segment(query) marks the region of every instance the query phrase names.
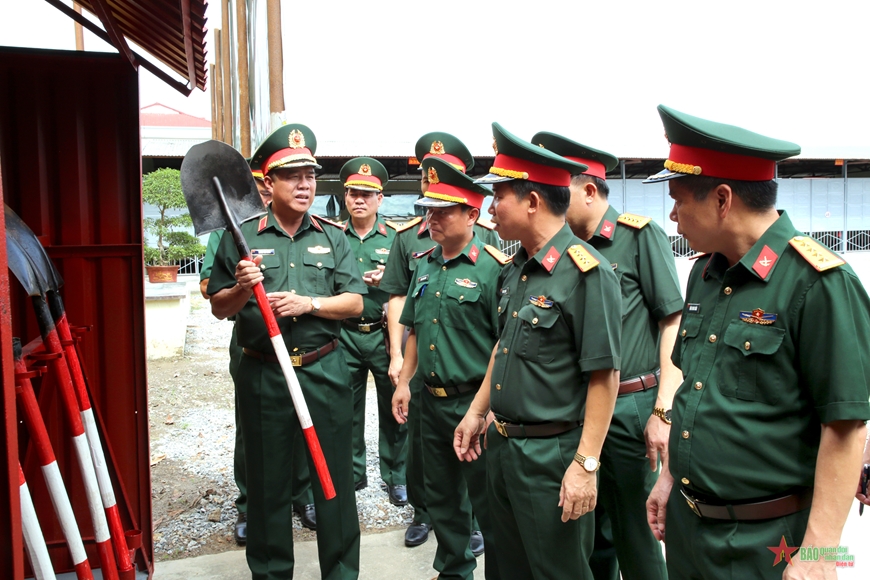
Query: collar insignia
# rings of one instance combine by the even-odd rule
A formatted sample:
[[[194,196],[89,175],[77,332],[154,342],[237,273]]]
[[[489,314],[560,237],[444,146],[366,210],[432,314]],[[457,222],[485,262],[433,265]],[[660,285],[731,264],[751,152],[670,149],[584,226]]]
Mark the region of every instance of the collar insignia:
[[[299,148],[305,148],[305,139],[303,133],[297,129],[293,129],[289,134],[289,147],[294,149]]]
[[[614,225],[613,223],[607,220],[604,220],[600,233],[601,236],[607,239],[611,239],[612,235],[613,235]]]
[[[542,264],[547,271],[551,272],[556,264],[560,257],[560,253],[556,250],[555,246],[551,246],[550,250],[547,253],[542,260]]]
[[[444,147],[442,141],[434,141],[431,146],[429,153],[433,155],[441,155],[445,153]]]
[[[538,296],[530,296],[529,299],[530,303],[541,308],[547,309],[552,308],[553,304],[553,300],[549,300],[543,295]]]
[[[467,278],[463,279],[459,279],[455,279],[455,284],[463,287],[470,288],[475,288],[478,284],[475,282],[473,282]]]
[[[387,232],[386,227],[383,223],[379,223],[378,226],[378,231],[383,235],[387,235]]]
[[[758,275],[760,278],[765,279],[774,265],[779,256],[771,250],[769,246],[765,245],[759,255],[752,268]]]
[[[258,233],[263,231],[267,226],[268,220],[268,215],[265,215],[259,220],[258,225]]]
[[[331,252],[331,248],[325,247],[319,245],[314,247],[308,247],[308,252],[314,254],[327,254]]]
[[[774,323],[777,318],[777,314],[771,313],[765,313],[764,310],[757,308],[750,312],[746,311],[742,311],[738,314],[740,320],[749,324],[770,325]]]
[[[473,263],[477,263],[476,262],[479,256],[479,250],[476,245],[472,245],[472,246],[469,251],[469,256]]]

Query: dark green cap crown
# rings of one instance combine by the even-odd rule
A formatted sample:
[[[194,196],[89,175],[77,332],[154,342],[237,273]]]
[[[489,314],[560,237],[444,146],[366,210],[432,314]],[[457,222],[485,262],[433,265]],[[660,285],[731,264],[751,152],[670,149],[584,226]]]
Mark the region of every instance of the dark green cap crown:
[[[389,179],[389,175],[383,164],[377,160],[369,157],[358,157],[350,160],[343,165],[339,174],[342,184],[347,188],[381,192]]]
[[[430,132],[419,138],[415,146],[415,156],[418,161],[422,162],[427,155],[437,157],[446,160],[450,163],[456,165],[460,164],[464,165],[464,173],[470,172],[474,165],[474,160],[468,148],[456,137],[444,132]]]
[[[618,158],[609,153],[595,149],[554,133],[544,131],[536,134],[532,139],[532,143],[578,163],[586,164],[590,168],[585,172],[605,179],[604,173],[612,170],[617,167],[619,163]],[[604,168],[598,167],[594,166],[599,163]]]
[[[457,169],[453,164],[435,156],[431,156],[422,161],[421,167],[429,182],[428,188],[423,198],[417,201],[416,205],[431,207],[444,207],[459,204],[463,204],[480,209],[486,196],[491,194],[489,190],[475,183],[474,179]]]
[[[277,168],[310,167],[320,168],[314,157],[317,143],[315,135],[307,126],[300,124],[288,124],[280,127],[271,133],[256,150],[252,156],[251,165],[260,167],[265,176],[270,170]]]

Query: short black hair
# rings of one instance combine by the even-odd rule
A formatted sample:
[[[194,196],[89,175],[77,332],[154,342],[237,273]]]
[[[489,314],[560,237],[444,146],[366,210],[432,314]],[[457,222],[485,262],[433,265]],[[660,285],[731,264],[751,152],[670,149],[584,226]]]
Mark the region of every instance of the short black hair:
[[[547,206],[552,213],[556,215],[565,215],[569,206],[571,196],[569,187],[565,186],[556,186],[533,181],[517,179],[511,182],[512,189],[517,198],[521,200],[528,196],[532,191],[536,191],[544,200]]]
[[[577,174],[572,176],[572,185],[576,185],[580,186],[590,182],[594,184],[602,196],[607,199],[609,195],[609,187],[606,181],[599,177],[587,174]]]
[[[749,181],[733,180],[704,176],[688,176],[680,178],[692,193],[695,200],[700,201],[704,200],[710,192],[720,184],[728,185],[736,196],[740,198],[750,210],[761,211],[775,207],[776,203],[778,183],[774,180],[764,181]]]

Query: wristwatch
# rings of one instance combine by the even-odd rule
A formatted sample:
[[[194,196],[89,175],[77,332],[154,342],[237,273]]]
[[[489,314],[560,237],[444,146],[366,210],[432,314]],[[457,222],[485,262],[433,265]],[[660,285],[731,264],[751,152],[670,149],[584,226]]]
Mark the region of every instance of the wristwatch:
[[[321,304],[317,298],[315,297],[310,297],[312,309],[311,313],[317,313],[321,308]]]
[[[598,459],[592,456],[585,456],[577,452],[574,457],[574,461],[580,464],[583,468],[585,470],[590,473],[594,473],[596,471],[600,468],[600,463]]]
[[[663,420],[666,424],[671,425],[672,421],[671,409],[666,409],[659,407],[655,407],[652,414]]]

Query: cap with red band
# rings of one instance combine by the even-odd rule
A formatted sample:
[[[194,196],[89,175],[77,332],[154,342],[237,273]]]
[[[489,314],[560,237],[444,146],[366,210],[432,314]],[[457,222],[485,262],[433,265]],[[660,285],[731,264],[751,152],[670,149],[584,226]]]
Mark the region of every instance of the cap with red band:
[[[258,167],[264,176],[274,169],[281,168],[311,167],[320,168],[314,156],[317,145],[315,135],[307,126],[300,124],[288,124],[280,127],[271,133],[255,151],[250,162],[252,168]]]
[[[450,134],[442,132],[431,132],[420,137],[415,145],[415,158],[420,161],[422,170],[422,161],[431,157],[439,158],[449,163],[464,173],[466,173],[474,167],[474,160],[468,148],[457,138]]]
[[[476,183],[495,183],[518,179],[527,180],[548,185],[568,187],[572,175],[585,172],[588,168],[586,164],[572,161],[543,148],[522,140],[507,131],[497,123],[492,123],[494,141],[493,145],[496,155],[488,175],[475,180]]]
[[[645,183],[657,182],[689,175],[703,176],[742,181],[768,181],[774,179],[776,174],[776,162],[798,154],[802,151],[797,144],[768,137],[734,126],[715,122],[688,115],[660,104],[658,110],[671,146],[664,170],[646,179]]]
[[[606,179],[606,172],[615,169],[619,162],[616,157],[608,153],[586,146],[564,137],[550,132],[539,132],[532,139],[532,143],[555,153],[577,163],[587,165],[588,169],[583,174]]]
[[[452,164],[439,157],[431,157],[423,160],[421,166],[429,182],[429,188],[415,204],[426,207],[446,207],[459,204],[467,205],[478,209],[482,207],[485,198],[490,192],[485,188],[476,184],[474,180],[463,173]]]
[[[353,189],[365,191],[374,191],[380,193],[383,189],[389,178],[386,168],[378,160],[368,157],[358,157],[348,161],[340,170],[339,176],[346,189]]]

